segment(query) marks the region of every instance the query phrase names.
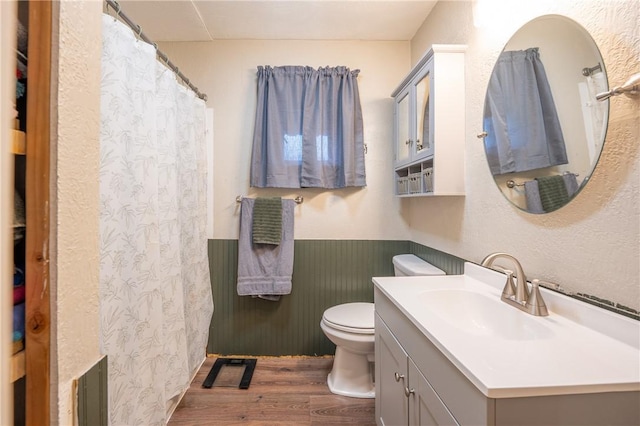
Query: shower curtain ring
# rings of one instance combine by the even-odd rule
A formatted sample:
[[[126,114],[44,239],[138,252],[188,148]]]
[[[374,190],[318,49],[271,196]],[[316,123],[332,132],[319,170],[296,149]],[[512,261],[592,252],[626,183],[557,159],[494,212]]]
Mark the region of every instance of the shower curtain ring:
[[[140,25],[138,23],[137,27],[138,33],[137,31],[137,36],[138,38],[141,37],[142,29]]]

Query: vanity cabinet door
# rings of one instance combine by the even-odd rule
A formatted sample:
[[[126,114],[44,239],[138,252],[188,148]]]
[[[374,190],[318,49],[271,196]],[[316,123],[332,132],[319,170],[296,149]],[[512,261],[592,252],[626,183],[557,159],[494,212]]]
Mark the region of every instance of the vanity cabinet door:
[[[414,142],[412,152],[414,160],[420,160],[434,155],[434,145],[433,120],[434,116],[433,99],[433,60],[430,60],[416,77],[413,90],[415,97],[415,102],[413,126],[415,144]]]
[[[410,160],[413,143],[411,131],[412,130],[410,109],[411,103],[410,88],[407,88],[395,98],[395,104],[395,163],[397,166],[405,164]]]
[[[376,315],[375,331],[376,329],[375,351],[376,421],[377,425],[395,426],[408,425],[408,399],[405,395],[405,388],[408,384],[408,376],[407,355],[381,319]]]
[[[409,425],[431,426],[450,425],[458,425],[455,419],[438,396],[427,380],[418,369],[410,357],[408,361],[409,382],[408,386],[409,402]]]

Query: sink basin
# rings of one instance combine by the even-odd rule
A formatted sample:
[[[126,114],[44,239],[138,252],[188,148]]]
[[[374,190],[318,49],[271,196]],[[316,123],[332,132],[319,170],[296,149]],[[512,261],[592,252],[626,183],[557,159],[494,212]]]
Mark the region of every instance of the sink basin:
[[[417,295],[418,301],[432,314],[463,332],[479,336],[490,336],[510,340],[525,340],[546,339],[553,336],[552,330],[536,322],[534,318],[502,302],[499,298],[472,291],[460,289],[442,289],[425,291]]]

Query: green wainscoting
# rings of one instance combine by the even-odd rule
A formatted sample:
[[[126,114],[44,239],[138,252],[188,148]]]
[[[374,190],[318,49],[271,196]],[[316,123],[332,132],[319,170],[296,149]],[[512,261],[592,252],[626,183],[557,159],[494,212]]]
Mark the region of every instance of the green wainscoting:
[[[82,376],[78,379],[77,390],[77,403],[78,425],[83,426],[108,426],[108,390],[107,357],[105,356]]]
[[[460,275],[464,274],[464,264],[466,260],[455,256],[429,247],[413,242],[409,242],[409,252],[440,268],[449,275]]]
[[[372,276],[393,276],[392,257],[397,254],[414,253],[451,274],[462,273],[463,260],[439,251],[408,241],[368,240],[296,240],[294,248],[294,267],[292,293],[275,302],[237,295],[236,288],[237,264],[237,240],[217,240],[209,240],[209,254],[212,288],[215,308],[210,329],[208,353],[225,355],[319,355],[334,354],[335,347],[324,335],[319,325],[324,309],[337,304],[358,301],[373,302],[373,291]]]

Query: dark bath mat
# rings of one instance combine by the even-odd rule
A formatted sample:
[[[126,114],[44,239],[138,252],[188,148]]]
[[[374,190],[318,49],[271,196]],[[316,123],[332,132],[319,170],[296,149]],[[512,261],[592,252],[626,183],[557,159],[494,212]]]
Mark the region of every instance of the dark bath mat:
[[[229,387],[237,387],[241,389],[248,389],[257,363],[257,359],[245,358],[218,358],[201,386],[205,388],[211,388],[212,386]]]

